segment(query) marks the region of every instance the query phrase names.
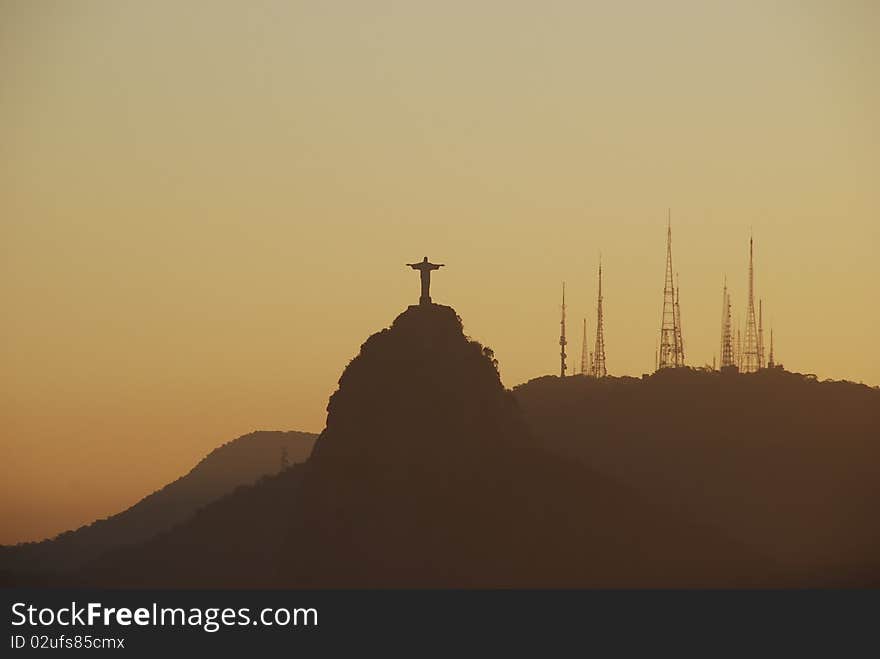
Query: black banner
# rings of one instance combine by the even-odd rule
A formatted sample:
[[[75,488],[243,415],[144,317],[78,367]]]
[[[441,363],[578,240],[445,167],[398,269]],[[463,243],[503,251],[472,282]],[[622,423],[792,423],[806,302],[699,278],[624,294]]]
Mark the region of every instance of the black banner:
[[[355,650],[417,656],[439,651],[467,655],[479,652],[493,656],[503,650],[529,651],[543,656],[608,649],[624,652],[665,649],[715,653],[721,651],[790,651],[797,646],[840,655],[845,649],[877,650],[876,622],[880,595],[879,591],[511,591],[158,591],[4,589],[3,594],[7,633],[5,657],[48,650],[100,650],[137,656],[169,653],[175,657],[189,653],[283,651],[329,653]]]

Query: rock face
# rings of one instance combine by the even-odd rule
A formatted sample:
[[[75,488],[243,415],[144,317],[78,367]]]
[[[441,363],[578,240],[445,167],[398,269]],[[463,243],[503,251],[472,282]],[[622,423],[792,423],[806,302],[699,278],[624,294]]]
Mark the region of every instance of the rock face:
[[[369,338],[344,372],[329,403],[327,425],[307,462],[233,493],[201,510],[192,520],[144,544],[120,550],[81,573],[83,583],[107,585],[199,587],[571,587],[748,586],[784,583],[784,578],[761,557],[706,526],[691,523],[675,509],[656,506],[573,459],[548,452],[529,432],[512,393],[503,389],[491,351],[466,337],[454,309],[435,304],[407,308],[390,326]]]
[[[502,385],[490,350],[464,336],[460,320],[452,308],[438,305],[411,306],[397,318],[391,327],[371,336],[363,345],[359,354],[346,368],[328,405],[327,427],[317,441],[314,453],[315,469],[338,464],[356,464],[366,470],[388,466],[397,469],[443,473],[454,464],[468,463],[460,451],[479,452],[489,446],[499,449],[503,440],[522,439],[526,430],[517,416],[515,401]]]

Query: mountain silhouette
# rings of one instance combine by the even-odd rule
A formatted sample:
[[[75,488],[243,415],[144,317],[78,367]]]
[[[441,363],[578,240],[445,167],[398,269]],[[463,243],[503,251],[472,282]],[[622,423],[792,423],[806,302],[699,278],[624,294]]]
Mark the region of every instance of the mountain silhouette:
[[[328,406],[327,424],[307,462],[238,490],[201,509],[192,519],[140,545],[120,548],[82,569],[79,582],[89,585],[207,587],[560,587],[751,586],[782,579],[773,561],[708,525],[691,520],[674,507],[646,499],[576,460],[547,451],[527,428],[514,395],[502,386],[492,351],[467,338],[453,308],[427,304],[407,308],[389,327],[369,337],[343,373]]]
[[[198,509],[243,485],[252,484],[262,477],[279,472],[283,451],[291,465],[307,460],[317,435],[302,432],[258,431],[240,437],[216,448],[197,464],[190,472],[141,500],[123,512],[41,542],[0,547],[0,573],[37,573],[69,571],[117,547],[140,543],[190,518]]]
[[[515,395],[532,430],[549,450],[577,460],[655,500],[677,507],[694,520],[723,529],[724,533],[768,556],[797,576],[798,583],[816,585],[880,585],[880,482],[876,476],[880,457],[880,389],[847,382],[818,382],[815,378],[773,368],[746,375],[669,368],[646,378],[540,378],[514,388]]]

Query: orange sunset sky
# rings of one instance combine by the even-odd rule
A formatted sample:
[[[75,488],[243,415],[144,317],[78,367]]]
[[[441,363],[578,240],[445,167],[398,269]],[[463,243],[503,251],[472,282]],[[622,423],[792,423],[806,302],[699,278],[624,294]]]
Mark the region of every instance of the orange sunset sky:
[[[456,307],[468,334],[494,348],[507,387],[558,370],[559,284],[568,282],[570,365],[579,359],[582,317],[595,330],[595,272],[601,250],[604,272],[606,354],[610,375],[637,375],[652,370],[661,317],[667,207],[671,209],[687,362],[710,364],[720,345],[721,277],[728,275],[736,317],[744,316],[749,228],[755,235],[757,290],[776,335],[776,358],[791,370],[879,385],[880,181],[880,2],[708,2],[326,1],[0,1],[0,221],[2,332],[0,383],[0,543],[39,539],[118,511],[181,475],[215,446],[254,429],[322,430],[327,396],[362,342],[418,298],[418,275],[402,265],[426,256],[448,265],[434,276],[433,300]]]

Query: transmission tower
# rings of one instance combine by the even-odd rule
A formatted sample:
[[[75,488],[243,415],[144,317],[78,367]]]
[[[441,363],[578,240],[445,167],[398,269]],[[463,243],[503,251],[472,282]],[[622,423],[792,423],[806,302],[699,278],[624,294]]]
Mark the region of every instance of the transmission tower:
[[[602,267],[600,258],[598,273],[598,291],[597,314],[597,322],[595,346],[593,354],[591,374],[595,377],[599,378],[607,375],[605,359],[603,309],[602,284]]]
[[[723,298],[722,321],[721,350],[721,369],[733,368],[737,365],[734,353],[730,298],[725,277],[724,279]]]
[[[679,358],[679,366],[684,366],[685,354],[683,345],[682,328],[682,322],[680,306],[680,285],[678,273],[676,273],[675,304],[675,310],[676,326],[675,330],[676,346],[676,351]]]
[[[770,345],[768,363],[768,368],[775,368],[774,352],[773,329],[771,326],[770,337]]]
[[[563,281],[562,288],[561,323],[561,330],[559,342],[560,348],[560,377],[565,377],[567,368],[566,361],[566,347],[567,343],[566,334],[566,316],[565,293],[565,284]]]
[[[590,356],[588,345],[587,322],[586,316],[583,320],[583,328],[582,349],[580,369],[580,373],[583,375],[590,375],[591,371]]]
[[[739,318],[737,322],[735,344],[735,362],[738,369],[742,370],[743,356],[741,328],[741,321]]]
[[[758,328],[757,332],[758,336],[758,365],[759,369],[765,368],[763,336],[762,305],[762,299],[759,299],[758,324]]]
[[[756,372],[759,367],[759,349],[758,334],[754,301],[754,272],[753,249],[753,241],[750,235],[749,264],[748,293],[748,303],[746,321],[746,327],[742,357],[742,363],[741,370],[746,373]]]
[[[673,272],[671,238],[671,211],[669,212],[667,227],[667,247],[663,310],[661,325],[660,345],[659,350],[658,369],[683,366],[683,357],[680,347],[680,330],[677,312],[675,284],[673,277]]]

